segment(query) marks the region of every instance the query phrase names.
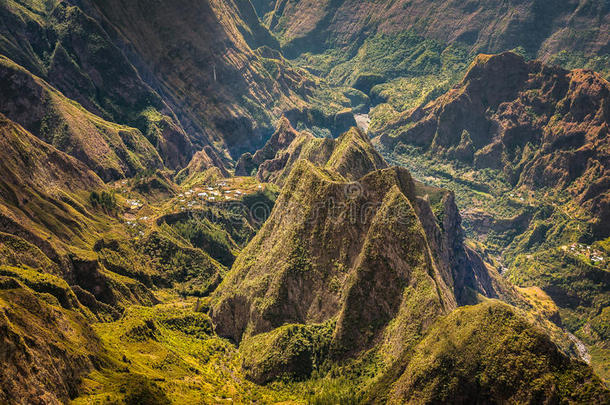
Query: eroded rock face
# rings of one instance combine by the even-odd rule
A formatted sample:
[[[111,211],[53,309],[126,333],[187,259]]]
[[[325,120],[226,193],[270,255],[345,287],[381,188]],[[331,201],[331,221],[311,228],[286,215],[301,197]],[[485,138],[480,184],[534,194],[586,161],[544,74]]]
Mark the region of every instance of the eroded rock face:
[[[288,111],[310,109],[314,91],[319,84],[307,72],[295,68],[284,60],[275,37],[263,26],[250,2],[227,2],[216,0],[194,2],[186,0],[174,4],[140,0],[127,4],[111,1],[98,2],[85,0],[41,2],[27,0],[0,5],[3,26],[0,53],[42,79],[68,99],[76,101],[89,112],[109,121],[139,129],[156,149],[166,166],[172,169],[184,169],[195,151],[209,145],[219,154],[236,159],[245,152],[252,152],[261,147],[273,132],[272,123]],[[349,114],[337,114],[350,104],[345,98],[342,105],[325,106],[330,127],[336,115],[341,126],[349,121]],[[128,170],[114,168],[106,170],[103,177],[134,175]],[[32,130],[26,123],[10,117]],[[129,153],[125,152],[121,159],[126,160]]]
[[[610,156],[608,150],[608,137],[610,84],[594,72],[582,70],[569,71],[535,62],[527,62],[516,54],[507,53],[495,56],[479,56],[459,86],[430,104],[405,113],[400,119],[386,127],[379,138],[382,143],[392,149],[401,143],[419,147],[426,151],[468,163],[479,169],[489,168],[501,170],[512,183],[536,189],[547,187],[571,192],[598,220],[597,225],[600,235],[604,235],[603,219],[608,217],[608,189],[604,187],[610,174]],[[392,130],[397,136],[388,135]]]
[[[433,272],[425,237],[414,208],[406,194],[414,198],[411,180],[407,172],[391,169],[374,173],[357,183],[346,182],[340,175],[318,169],[306,161],[300,161],[292,170],[272,215],[259,234],[238,259],[231,273],[216,293],[218,301],[213,310],[219,334],[240,341],[244,336],[259,334],[288,323],[321,323],[340,316],[335,338],[338,347],[363,348],[373,336],[364,336],[360,330],[370,316],[378,317],[381,328],[399,310],[401,290],[411,281],[412,271],[421,271],[425,281],[434,283],[434,279],[428,280],[426,269]],[[362,303],[364,291],[368,294],[367,305]],[[406,221],[406,226],[398,226],[401,220]],[[376,277],[375,272],[387,272]],[[404,211],[405,217],[398,215]]]
[[[372,169],[357,181],[350,181],[333,169],[316,167],[308,160],[299,160],[292,168],[271,216],[259,233],[238,258],[232,269],[214,295],[212,313],[219,334],[237,341],[271,331],[286,324],[314,325],[335,322],[330,345],[335,355],[344,356],[369,348],[382,335],[392,319],[400,316],[423,326],[439,315],[454,308],[468,296],[468,290],[495,295],[484,266],[477,268],[471,253],[462,246],[459,215],[450,194],[434,188],[446,213],[443,218],[435,217],[426,195],[418,195],[415,184],[406,170],[396,168]]]
[[[66,403],[77,396],[82,379],[97,366],[101,365],[101,345],[87,319],[75,311],[64,309],[44,299],[42,295],[36,293],[12,278],[0,277],[0,338],[3,343],[0,349],[0,359],[4,364],[2,374],[2,390],[0,390],[0,401],[8,403],[34,403],[57,404]]]
[[[287,118],[283,117],[280,121],[275,132],[267,142],[264,147],[258,150],[254,155],[247,153],[241,156],[237,163],[235,173],[238,176],[248,176],[264,162],[267,160],[273,159],[279,151],[287,148],[299,134],[290,124]]]
[[[380,155],[376,152],[367,136],[357,128],[353,127],[336,139],[322,138],[317,138],[307,131],[296,133],[290,126],[288,130],[281,130],[280,126],[279,136],[274,136],[266,146],[263,153],[250,159],[245,155],[241,165],[251,164],[253,168],[258,168],[257,177],[260,181],[273,182],[282,185],[289,175],[292,168],[299,160],[304,159],[310,161],[315,165],[335,171],[351,180],[356,180],[373,170],[386,168],[387,164]]]
[[[443,403],[450,397],[452,402],[461,404],[510,402],[514,401],[541,402],[549,400],[598,403],[608,401],[610,393],[602,387],[599,380],[585,364],[562,355],[548,337],[529,324],[523,315],[505,304],[491,300],[478,305],[460,308],[440,320],[414,349],[407,366],[394,369],[368,393],[366,403]],[[568,389],[562,388],[561,379],[568,375],[573,376],[575,384]],[[516,346],[511,342],[519,342]]]
[[[245,152],[259,149],[273,132],[271,122],[296,105],[305,105],[304,99],[313,85],[305,75],[282,61],[277,41],[260,22],[250,2],[226,2],[215,0],[195,2],[184,0],[177,3],[159,3],[146,0],[138,0],[128,4],[112,1],[97,2],[80,1],[79,6],[103,27],[112,41],[120,48],[148,85],[162,95],[162,99],[195,144],[219,146],[227,151],[236,159]]]
[[[211,146],[206,146],[206,147],[194,154],[192,158],[186,167],[178,173],[177,178],[180,182],[187,181],[197,175],[206,172],[206,170],[214,170],[221,177],[227,177],[230,175],[225,166],[225,162],[218,155]]]
[[[307,52],[323,52],[326,47],[348,48],[372,33],[392,34],[403,31],[412,31],[424,37],[447,43],[459,42],[468,46],[475,52],[500,52],[522,46],[531,54],[544,58],[563,50],[593,54],[600,51],[605,52],[609,39],[607,6],[602,0],[590,2],[585,5],[577,0],[551,3],[543,0],[522,2],[517,0],[508,3],[497,0],[474,3],[455,0],[434,3],[424,0],[409,1],[401,0],[381,5],[371,1],[352,0],[322,1],[285,0],[273,4],[263,1],[254,2],[261,15],[266,15],[266,21],[271,30],[277,34],[283,48],[288,55],[295,56]],[[580,42],[574,32],[589,32],[589,40]]]

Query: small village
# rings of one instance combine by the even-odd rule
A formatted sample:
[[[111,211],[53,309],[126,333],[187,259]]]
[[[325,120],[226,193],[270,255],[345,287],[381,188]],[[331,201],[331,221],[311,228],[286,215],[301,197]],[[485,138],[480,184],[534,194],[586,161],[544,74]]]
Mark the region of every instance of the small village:
[[[256,193],[265,189],[264,185],[242,178],[234,178],[220,181],[213,185],[202,185],[193,187],[186,191],[178,195],[172,201],[173,208],[177,211],[183,211],[203,208],[204,203],[211,204],[229,201],[240,201],[244,196]]]
[[[209,184],[201,184],[193,186],[171,197],[167,200],[158,204],[150,204],[135,196],[126,180],[115,183],[115,190],[121,195],[130,197],[124,200],[124,207],[123,220],[132,234],[142,237],[146,228],[152,226],[155,219],[159,214],[178,213],[193,210],[202,209],[206,206],[234,201],[240,201],[243,197],[264,191],[267,186],[258,182],[252,177],[237,177],[229,179],[225,179]]]
[[[604,256],[603,252],[590,246],[585,245],[580,243],[574,243],[569,246],[565,245],[561,247],[563,251],[574,256],[587,259],[591,261],[595,265],[599,265],[603,264],[607,262],[607,260]]]

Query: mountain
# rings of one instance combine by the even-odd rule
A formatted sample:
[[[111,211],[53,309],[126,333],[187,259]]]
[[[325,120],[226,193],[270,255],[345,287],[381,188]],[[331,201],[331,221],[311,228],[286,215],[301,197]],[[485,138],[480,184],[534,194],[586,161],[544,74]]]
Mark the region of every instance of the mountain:
[[[593,69],[608,77],[608,4],[604,1],[567,0],[558,2],[541,1],[447,1],[443,2],[415,1],[326,1],[316,2],[289,0],[272,3],[260,2],[256,5],[267,26],[276,35],[285,54],[300,66],[327,79],[330,83],[351,86],[365,93],[371,101],[371,129],[395,119],[395,115],[437,98],[459,82],[477,54],[515,51],[531,59],[537,59],[569,69],[580,68]]]
[[[437,403],[448,402],[466,404],[475,401],[497,402],[512,401],[536,402],[547,401],[590,402],[603,402],[608,400],[603,392],[588,391],[595,386],[595,378],[584,364],[570,360],[562,356],[544,334],[532,327],[519,315],[503,304],[488,302],[477,306],[460,308],[435,324],[424,339],[413,350],[412,358],[396,380],[387,380],[396,376],[391,373],[385,381],[395,381],[390,385],[389,394],[385,394],[382,388],[387,388],[383,382],[373,389],[366,399],[367,403]],[[577,385],[567,388],[564,381],[572,381]],[[508,342],[519,341],[517,347]]]
[[[524,2],[520,1],[505,2],[490,0],[479,2],[469,2],[451,1],[432,4],[425,0],[409,1],[383,2],[374,6],[372,2],[342,1],[309,2],[293,0],[275,2],[257,2],[258,9],[271,30],[277,34],[283,49],[290,55],[319,51],[321,47],[350,47],[377,33],[390,34],[411,30],[419,35],[445,43],[464,43],[474,51],[495,53],[522,46],[530,55],[545,59],[563,50],[577,51],[589,56],[595,56],[608,50],[608,4],[603,1],[566,0],[558,3],[541,0]],[[587,39],[584,48],[581,41]]]
[[[149,169],[159,168],[164,165],[158,152],[139,130],[106,121],[84,109],[79,105],[68,99],[41,79],[5,58],[0,61],[0,76],[2,80],[3,99],[0,103],[0,109],[6,116],[22,125],[41,139],[79,159],[106,181],[133,176],[137,173]]]
[[[350,100],[305,72],[288,64],[277,50],[277,41],[259,21],[250,2],[207,1],[198,3],[190,1],[164,6],[144,0],[127,5],[111,2],[70,1],[50,0],[42,2],[11,0],[3,4],[0,52],[81,105],[90,112],[110,121],[139,129],[158,150],[169,168],[184,168],[193,154],[208,145],[221,155],[228,152],[234,156],[258,148],[271,135],[274,121],[284,112],[314,110],[332,119],[336,113],[350,106]]]
[[[607,184],[610,178],[607,132],[610,117],[607,105],[610,88],[608,82],[594,72],[581,70],[571,71],[546,66],[539,62],[528,62],[511,52],[495,56],[479,56],[459,85],[444,96],[427,105],[404,114],[402,118],[390,123],[384,129],[380,142],[392,149],[399,143],[414,145],[437,155],[471,164],[478,169],[493,169],[502,171],[508,181],[516,187],[525,186],[535,189],[550,188],[568,191],[577,203],[591,214],[595,221],[594,231],[598,238],[609,236],[610,200]]]
[[[428,403],[454,398],[465,403],[483,397],[499,401],[526,396],[547,396],[592,398],[587,390],[577,392],[561,391],[562,373],[569,369],[578,374],[577,380],[596,388],[596,378],[583,364],[564,357],[553,343],[516,309],[479,297],[499,297],[524,306],[528,300],[516,293],[463,242],[459,215],[451,193],[415,182],[405,169],[374,167],[382,158],[373,150],[367,164],[348,153],[349,161],[366,170],[363,176],[354,181],[345,177],[357,172],[319,160],[301,157],[292,165],[270,216],[254,239],[246,246],[212,297],[211,316],[218,334],[239,343],[246,377],[260,384],[284,378],[306,379],[330,362],[356,362],[351,368],[359,381],[363,401],[372,403],[414,401],[426,392]],[[427,363],[431,342],[438,342],[441,331],[452,334],[447,341],[456,342],[464,336],[464,347],[452,349],[439,342],[438,357],[465,364],[486,374],[505,358],[502,343],[484,353],[476,354],[477,348],[487,339],[507,342],[522,333],[535,339],[525,346],[508,346],[529,363],[518,373],[527,373],[520,383],[498,389],[495,381],[483,386],[470,382],[476,372],[454,377],[463,382],[442,390],[437,379],[448,378],[449,364],[429,370],[430,378],[424,387],[411,373],[420,369],[419,356]],[[331,156],[371,143],[362,133],[354,129],[328,148]],[[481,316],[480,323],[456,321],[443,318],[445,314],[462,319]],[[495,322],[502,323],[484,338],[477,329],[485,330]],[[369,366],[378,371],[370,380],[360,374]],[[276,154],[291,154],[296,148],[292,145]],[[470,309],[457,307],[484,301]],[[535,369],[538,359],[545,367]],[[301,144],[297,135],[292,143]]]
[[[354,403],[608,403],[608,321],[610,244],[608,230],[608,130],[607,5],[601,1],[427,2],[423,1],[147,0],[1,0],[0,5],[0,335],[0,404]],[[478,56],[479,52],[516,52]]]
[[[260,181],[273,182],[282,186],[294,165],[300,160],[307,160],[315,164],[337,172],[350,180],[356,180],[373,170],[386,168],[387,165],[383,159],[374,149],[366,135],[359,130],[353,127],[336,139],[328,138],[317,138],[308,131],[298,132],[291,127],[289,121],[284,118],[274,134],[262,149],[253,156],[246,154],[242,155],[237,165],[237,174],[244,173],[248,170],[252,173],[256,172],[256,176]]]
[[[66,263],[61,258],[65,253],[66,245],[54,235],[73,239],[75,244],[82,243],[87,226],[91,226],[92,219],[83,209],[80,191],[101,187],[103,181],[81,163],[40,140],[0,114],[0,148],[6,156],[0,162],[3,175],[0,181],[0,294],[2,350],[1,355],[5,365],[2,377],[1,400],[8,403],[18,401],[43,401],[48,404],[66,401],[78,392],[78,380],[93,370],[102,349],[89,324],[95,319],[90,310],[80,303],[75,294],[65,281]]]
[[[603,333],[585,331],[604,321],[603,309],[607,302],[609,281],[607,265],[608,212],[608,123],[607,102],[610,88],[608,82],[595,72],[584,70],[569,71],[537,62],[528,62],[518,55],[506,53],[498,55],[477,57],[462,81],[451,91],[427,104],[405,112],[381,128],[375,141],[397,160],[413,159],[419,175],[438,185],[458,188],[458,203],[465,207],[464,220],[467,234],[485,243],[489,252],[501,260],[507,277],[520,286],[538,286],[544,289],[561,309],[562,322],[593,346],[604,341]]]
[[[101,187],[103,183],[98,177],[81,163],[38,139],[21,127],[0,114],[0,123],[2,139],[2,150],[7,156],[2,161],[3,177],[1,181],[2,197],[2,231],[24,239],[38,247],[46,256],[57,260],[59,252],[63,251],[61,240],[53,240],[50,236],[54,231],[66,238],[80,238],[84,227],[91,224],[91,219],[82,209],[82,191]]]
[[[1,333],[4,344],[1,355],[6,364],[2,373],[0,399],[8,403],[65,403],[82,394],[83,379],[96,370],[105,370],[109,373],[116,367],[115,358],[108,355],[106,345],[92,325],[100,322],[110,322],[120,317],[125,309],[134,305],[152,306],[160,302],[151,290],[180,284],[180,288],[202,290],[214,285],[225,268],[208,254],[163,229],[147,233],[144,238],[117,217],[121,209],[117,195],[92,171],[83,163],[39,139],[21,126],[0,114],[0,144],[3,156],[0,165],[3,175],[0,181],[0,280]]]

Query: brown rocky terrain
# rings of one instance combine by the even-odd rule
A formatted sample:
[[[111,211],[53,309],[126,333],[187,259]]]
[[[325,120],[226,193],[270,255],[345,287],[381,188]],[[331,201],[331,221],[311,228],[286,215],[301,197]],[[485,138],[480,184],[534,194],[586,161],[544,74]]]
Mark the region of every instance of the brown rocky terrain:
[[[400,298],[402,289],[427,292],[431,301],[423,306],[440,314],[472,299],[472,292],[479,291],[489,296],[497,296],[492,281],[480,259],[462,245],[459,216],[450,193],[415,184],[406,170],[386,167],[384,160],[372,149],[369,139],[354,128],[337,141],[317,139],[329,143],[329,152],[324,160],[302,154],[297,156],[286,177],[283,189],[271,217],[242,254],[217,292],[213,314],[219,334],[240,342],[244,336],[255,335],[289,323],[319,324],[338,318],[334,337],[337,347],[352,351],[366,348],[401,310],[407,311],[409,297]],[[367,333],[353,329],[357,325],[378,325],[368,317],[378,317],[380,324]],[[350,162],[360,168],[361,173],[334,162]],[[442,214],[436,218],[430,202]],[[310,136],[302,135],[309,142],[316,141]],[[297,136],[292,144],[303,144]],[[278,152],[291,154],[292,145],[287,150]],[[372,307],[361,307],[366,300]],[[370,150],[368,155],[362,152],[362,148]],[[310,148],[316,152],[324,149]]]
[[[299,160],[304,159],[318,165],[337,172],[350,180],[356,180],[373,170],[386,168],[387,164],[379,154],[375,151],[366,135],[358,129],[353,127],[336,139],[315,137],[308,131],[297,132],[287,119],[283,117],[276,131],[263,148],[254,155],[244,154],[238,162],[236,169],[240,173],[256,173],[256,177],[261,181],[272,182],[282,185],[289,175],[292,168]]]
[[[551,61],[559,52],[605,67],[608,5],[598,0],[480,2],[229,0],[5,0],[0,2],[0,342],[0,403],[34,404],[299,403],[608,403],[608,391],[585,360],[603,377],[608,333],[608,272],[598,263],[607,243],[610,203],[608,128],[610,86],[600,75],[586,70],[566,71],[508,53],[477,57],[462,82],[442,97],[478,52],[511,49]],[[477,206],[464,212],[490,239],[510,235],[511,269],[482,239],[467,239],[462,225],[463,188],[453,192],[414,180],[423,161],[463,170],[467,186],[483,175],[494,182],[475,189]],[[506,219],[480,209],[497,187],[545,203],[539,208],[509,209]],[[375,143],[356,127],[355,112],[370,126]],[[389,165],[380,153],[395,163],[409,150],[409,169]],[[564,243],[545,257],[547,244]],[[599,242],[594,246],[576,245],[575,240]],[[588,262],[568,255],[577,250]]]
[[[361,131],[353,129],[336,141],[314,138],[309,134],[297,134],[290,145],[276,152],[276,156],[291,155],[287,160],[296,159],[293,164],[278,167],[280,172],[287,171],[286,177],[275,178],[284,186],[269,219],[242,252],[212,297],[211,316],[218,334],[239,343],[244,358],[242,366],[247,378],[261,384],[283,378],[306,379],[327,360],[372,362],[378,374],[365,390],[364,403],[416,401],[424,394],[436,400],[454,395],[466,402],[483,397],[501,400],[531,395],[545,395],[558,389],[557,373],[578,369],[579,381],[596,386],[597,380],[580,362],[568,360],[554,344],[544,334],[531,329],[519,310],[489,301],[464,310],[459,306],[479,303],[482,297],[498,297],[530,310],[532,306],[473,251],[464,245],[459,216],[452,193],[415,182],[404,168],[388,168]],[[500,392],[493,381],[479,388],[468,380],[472,375],[491,373],[502,357],[502,344],[496,345],[480,358],[476,352],[480,334],[507,342],[521,334],[534,337],[535,341],[518,347],[507,344],[517,357],[542,359],[545,365],[522,379],[522,385],[512,383]],[[439,332],[445,329],[464,339],[460,357],[455,360],[479,371],[457,376],[466,384],[461,390],[458,386],[437,387],[449,372],[444,365],[429,371],[436,377],[414,379],[410,374],[420,366]],[[484,331],[495,311],[502,314],[494,332]],[[462,318],[462,312],[469,312],[455,326],[443,326],[444,315]],[[451,349],[440,343],[438,358],[453,360]],[[532,384],[531,378],[545,380],[536,392],[522,387]],[[351,162],[362,171],[335,164],[336,161]],[[584,391],[569,393],[565,391],[559,397],[590,395]],[[322,154],[296,152],[309,149],[312,143],[327,145],[310,149]],[[558,330],[547,321],[541,321],[546,332]],[[480,323],[465,321],[472,315],[483,318]],[[263,162],[258,175],[265,174],[264,167],[274,159]],[[328,156],[350,156],[345,160]]]
[[[350,101],[340,96],[328,104],[316,91],[321,82],[309,74],[288,64],[277,50],[277,41],[259,21],[250,2],[236,2],[210,1],[197,3],[185,1],[180,4],[163,5],[146,1],[131,2],[128,6],[110,1],[101,2],[48,0],[41,2],[12,0],[0,7],[2,17],[0,53],[44,80],[89,111],[107,120],[139,129],[158,151],[167,166],[173,169],[185,168],[194,153],[207,145],[226,160],[228,151],[235,157],[246,151],[254,151],[271,136],[274,121],[287,111],[301,112],[314,109],[322,119],[333,120],[336,113],[350,106]]]
[[[0,60],[0,73],[2,97],[0,101],[0,112],[21,125],[44,141],[77,158],[98,174],[102,179],[107,181],[134,175],[140,171],[162,167],[163,163],[157,151],[139,130],[106,121],[84,109],[79,105],[66,98],[62,94],[38,77],[32,75],[23,68],[3,57]]]
[[[429,2],[425,0],[381,2],[345,0],[339,1],[315,1],[279,0],[274,2],[256,2],[260,15],[266,16],[266,23],[278,36],[283,49],[290,55],[295,56],[305,52],[319,52],[327,48],[352,48],[376,33],[391,34],[403,31],[411,31],[424,37],[446,43],[464,43],[474,52],[485,52],[494,53],[522,47],[531,55],[544,59],[563,50],[591,55],[608,53],[608,23],[608,4],[603,1],[567,0],[551,2],[545,0],[527,1],[516,0],[507,2],[498,0]]]
[[[536,189],[547,187],[558,190],[566,190],[594,217],[596,233],[600,236],[608,235],[609,206],[608,181],[610,175],[608,137],[610,84],[594,72],[582,70],[569,71],[547,66],[540,62],[528,62],[511,52],[495,56],[479,56],[461,83],[445,95],[426,105],[407,112],[383,129],[378,141],[392,150],[399,144],[413,145],[427,152],[473,165],[477,169],[491,168],[502,171],[511,184]]]
[[[275,132],[262,148],[257,151],[254,155],[247,153],[241,156],[236,165],[235,171],[236,175],[250,175],[253,171],[257,170],[260,165],[267,160],[275,159],[277,152],[288,147],[298,135],[298,134],[290,124],[289,120],[284,117],[282,117]]]

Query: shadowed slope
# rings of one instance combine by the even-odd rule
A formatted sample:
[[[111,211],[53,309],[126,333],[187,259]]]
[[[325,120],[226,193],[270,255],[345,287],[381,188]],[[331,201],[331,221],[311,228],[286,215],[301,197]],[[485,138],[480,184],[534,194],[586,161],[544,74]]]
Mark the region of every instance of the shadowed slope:
[[[155,149],[139,130],[105,121],[89,112],[76,103],[68,99],[41,79],[31,74],[8,59],[0,56],[0,73],[2,97],[0,101],[0,112],[21,125],[44,141],[79,159],[106,181],[134,175],[147,169],[158,168],[163,165],[160,156]]]

